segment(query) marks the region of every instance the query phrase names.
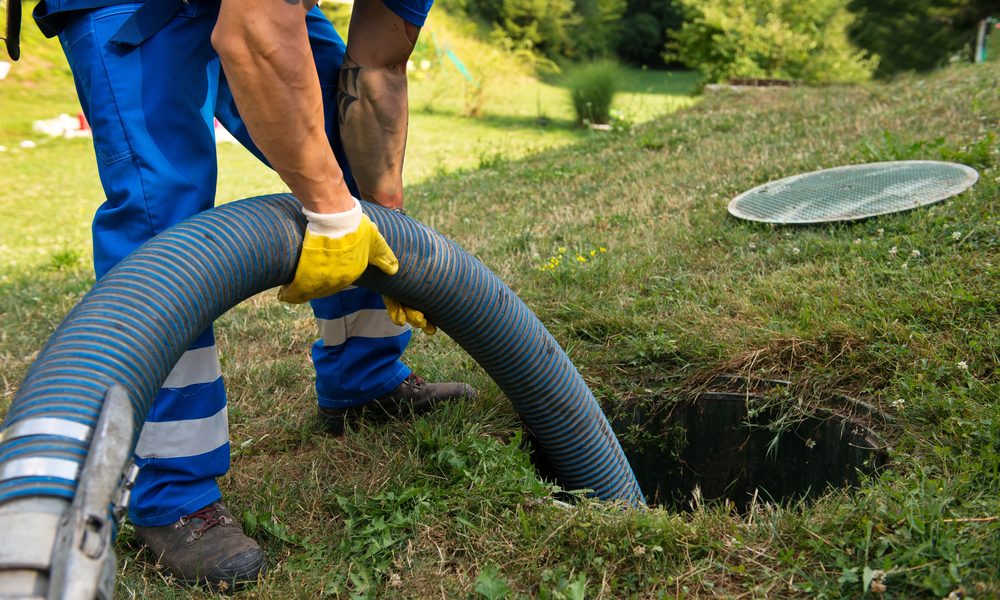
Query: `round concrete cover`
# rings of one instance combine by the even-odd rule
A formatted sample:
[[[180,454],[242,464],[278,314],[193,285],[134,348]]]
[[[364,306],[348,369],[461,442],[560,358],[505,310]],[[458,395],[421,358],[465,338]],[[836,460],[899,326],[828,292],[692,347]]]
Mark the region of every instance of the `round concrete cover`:
[[[804,224],[855,220],[890,213],[908,210],[940,201],[958,194],[976,183],[979,176],[976,170],[961,164],[932,161],[896,161],[846,166],[801,174],[768,183],[740,194],[729,203],[728,210],[734,217],[760,222],[790,224]]]

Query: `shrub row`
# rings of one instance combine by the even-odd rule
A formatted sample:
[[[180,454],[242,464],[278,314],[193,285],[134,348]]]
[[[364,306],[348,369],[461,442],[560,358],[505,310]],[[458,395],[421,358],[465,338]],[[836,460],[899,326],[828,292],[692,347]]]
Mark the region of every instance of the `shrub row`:
[[[865,80],[875,71],[882,76],[906,70],[928,70],[946,62],[974,42],[977,23],[994,12],[1000,14],[995,0],[490,0],[438,0],[448,10],[461,12],[486,24],[509,45],[530,50],[550,59],[581,61],[613,57],[632,64],[660,67],[676,64],[698,69],[715,81],[731,77],[793,78],[812,82]]]

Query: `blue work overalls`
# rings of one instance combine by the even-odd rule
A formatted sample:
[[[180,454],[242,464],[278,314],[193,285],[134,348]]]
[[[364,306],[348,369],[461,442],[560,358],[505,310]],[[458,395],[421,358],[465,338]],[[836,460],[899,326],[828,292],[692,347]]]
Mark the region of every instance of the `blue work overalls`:
[[[89,10],[60,14],[59,38],[73,72],[82,108],[92,128],[99,173],[107,199],[98,209],[93,224],[94,263],[98,278],[148,239],[181,220],[214,206],[217,172],[214,125],[215,118],[260,158],[238,114],[210,38],[219,10],[219,0],[189,2],[134,48],[109,41],[142,4],[119,4],[91,9],[99,0],[80,0]],[[140,526],[161,526],[222,498],[215,479],[227,472],[230,461],[226,396],[212,330],[204,331],[173,369],[153,404],[135,451],[140,470],[129,515]],[[319,404],[328,408],[360,405],[392,390],[411,373],[399,359],[411,336],[410,329],[390,322],[379,294],[360,288],[353,288],[311,303],[320,326],[320,338],[312,347]],[[327,133],[353,192],[358,195],[339,141],[335,98],[339,67],[345,53],[345,43],[317,7],[307,17],[311,43],[324,95]],[[395,5],[422,7],[424,18],[430,2],[386,1],[387,5],[405,18]],[[63,10],[75,0],[51,0]]]

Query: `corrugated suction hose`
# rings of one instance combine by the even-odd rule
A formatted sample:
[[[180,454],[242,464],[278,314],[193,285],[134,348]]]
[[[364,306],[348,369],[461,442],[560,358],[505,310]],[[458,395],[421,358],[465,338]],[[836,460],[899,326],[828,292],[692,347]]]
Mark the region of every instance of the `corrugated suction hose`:
[[[95,425],[108,387],[116,383],[128,390],[137,437],[157,391],[192,340],[224,312],[250,296],[291,280],[305,224],[297,201],[290,195],[271,195],[227,204],[200,214],[156,236],[103,277],[65,319],[39,355],[20,388],[5,419],[5,430],[32,434],[7,436],[0,443],[0,504],[21,497],[73,498],[78,471],[88,452],[87,435],[74,435]],[[564,489],[589,489],[600,499],[621,501],[636,506],[644,502],[634,475],[601,408],[563,350],[525,304],[487,268],[445,237],[401,214],[368,203],[364,207],[400,260],[400,271],[392,278],[370,268],[358,283],[424,311],[431,321],[457,341],[498,384],[535,436]]]

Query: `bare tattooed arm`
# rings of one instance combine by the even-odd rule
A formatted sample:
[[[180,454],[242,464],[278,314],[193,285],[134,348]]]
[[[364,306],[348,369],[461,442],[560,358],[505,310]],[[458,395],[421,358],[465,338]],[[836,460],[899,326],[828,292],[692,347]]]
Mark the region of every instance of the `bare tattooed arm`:
[[[406,65],[419,33],[419,28],[406,22],[386,7],[382,0],[357,0],[354,5],[349,32],[347,55],[341,68],[338,88],[338,110],[341,136],[351,169],[363,198],[390,208],[400,208],[403,204],[402,171],[408,124],[408,107]]]
[[[225,73],[240,112],[254,141],[305,208],[318,213],[334,213],[352,208],[354,204],[325,133],[322,95],[306,27],[305,14],[315,4],[315,0],[222,0],[219,18],[212,36],[212,43],[220,55]]]

